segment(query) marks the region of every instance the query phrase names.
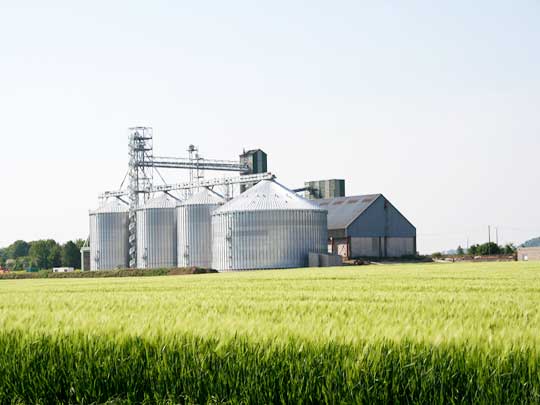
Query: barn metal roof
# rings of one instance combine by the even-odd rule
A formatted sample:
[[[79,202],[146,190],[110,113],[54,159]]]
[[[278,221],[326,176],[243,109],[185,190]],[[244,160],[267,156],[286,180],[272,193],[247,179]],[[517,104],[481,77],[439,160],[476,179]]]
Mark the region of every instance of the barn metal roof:
[[[375,201],[383,194],[371,194],[369,195],[361,195],[344,197],[340,197],[329,199],[321,199],[311,200],[315,203],[319,205],[319,207],[328,211],[328,229],[330,230],[345,229]]]
[[[263,180],[213,212],[220,213],[238,211],[280,210],[314,210],[319,211],[322,209],[316,204],[298,195],[284,186],[274,181],[267,180]]]

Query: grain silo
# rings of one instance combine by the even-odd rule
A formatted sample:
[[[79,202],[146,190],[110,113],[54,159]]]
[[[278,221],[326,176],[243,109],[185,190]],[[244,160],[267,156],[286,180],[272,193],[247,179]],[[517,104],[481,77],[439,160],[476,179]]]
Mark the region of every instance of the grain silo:
[[[90,270],[107,270],[128,267],[128,257],[129,253],[128,240],[128,207],[116,200],[107,203],[94,211],[90,211]]]
[[[165,194],[149,200],[142,205],[137,211],[137,268],[171,268],[176,267],[176,261],[177,257],[176,248],[176,227],[177,223],[176,218],[176,201]]]
[[[220,271],[301,267],[308,265],[308,256],[310,252],[327,253],[327,211],[298,195],[276,182],[264,180],[215,211],[212,216],[213,254],[212,267]]]
[[[211,213],[226,201],[220,196],[206,188],[195,194],[177,207],[178,229],[178,267],[184,267],[195,266],[199,267],[210,268],[212,264],[212,245],[211,240],[212,236],[211,221]]]

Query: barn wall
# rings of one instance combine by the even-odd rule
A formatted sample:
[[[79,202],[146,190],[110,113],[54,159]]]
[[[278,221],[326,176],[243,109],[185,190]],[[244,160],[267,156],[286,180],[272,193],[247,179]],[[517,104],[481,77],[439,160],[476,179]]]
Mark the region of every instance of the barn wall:
[[[414,255],[416,252],[416,237],[350,237],[350,249],[352,258],[367,257],[400,257],[406,255]]]
[[[381,249],[383,242],[382,238],[374,237],[351,237],[351,244],[350,248],[351,252],[351,256],[354,258],[363,257],[380,257],[381,253]]]
[[[517,253],[517,257],[519,261],[540,261],[540,247],[531,247],[529,248],[518,248]]]
[[[416,252],[416,237],[390,237],[386,239],[386,257],[400,257],[406,255],[414,255]]]

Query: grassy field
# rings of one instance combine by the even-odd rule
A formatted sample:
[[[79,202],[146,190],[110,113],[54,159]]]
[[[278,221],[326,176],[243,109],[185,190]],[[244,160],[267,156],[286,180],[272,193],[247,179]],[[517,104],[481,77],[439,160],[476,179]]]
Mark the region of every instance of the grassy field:
[[[540,403],[540,263],[492,263],[488,264],[418,264],[195,275],[191,276],[91,279],[0,280],[0,403],[102,403],[107,401],[135,403],[321,403],[521,403]]]

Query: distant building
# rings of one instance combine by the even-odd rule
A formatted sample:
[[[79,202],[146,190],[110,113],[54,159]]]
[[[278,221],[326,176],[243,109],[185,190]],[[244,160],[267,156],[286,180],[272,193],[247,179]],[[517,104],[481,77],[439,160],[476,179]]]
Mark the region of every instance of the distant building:
[[[91,267],[90,262],[90,247],[86,246],[86,242],[84,246],[80,249],[81,255],[81,269],[82,271],[86,271],[90,270]]]
[[[309,199],[326,199],[345,196],[345,180],[341,179],[332,179],[328,180],[321,180],[311,181],[305,182],[304,188],[305,192],[305,197]]]
[[[267,154],[260,149],[251,150],[245,151],[240,155],[240,162],[248,167],[248,170],[244,174],[254,174],[263,173],[267,172]]]
[[[260,149],[255,149],[253,150],[244,151],[239,157],[240,159],[240,163],[246,166],[247,170],[242,173],[243,175],[256,174],[266,173],[268,171],[267,162],[267,154]],[[242,193],[255,184],[248,183],[246,184],[240,184],[240,192]]]
[[[517,259],[520,261],[540,261],[540,247],[519,247],[517,250]]]
[[[53,270],[54,273],[62,273],[73,272],[74,270],[74,268],[72,267],[54,267]]]
[[[320,207],[328,210],[329,252],[336,253],[345,258],[371,257],[375,258],[396,257],[416,254],[417,249],[416,242],[416,227],[404,216],[381,194],[365,195],[314,200]]]

